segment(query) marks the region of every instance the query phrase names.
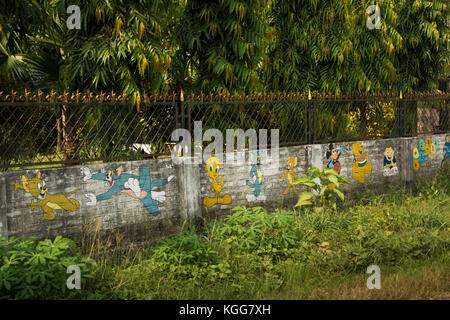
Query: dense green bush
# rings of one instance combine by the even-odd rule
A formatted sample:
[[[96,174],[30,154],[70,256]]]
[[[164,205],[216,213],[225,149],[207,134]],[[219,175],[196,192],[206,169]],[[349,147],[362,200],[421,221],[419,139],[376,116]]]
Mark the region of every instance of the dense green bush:
[[[5,238],[0,238],[0,299],[61,299],[73,297],[80,293],[76,290],[70,294],[66,284],[69,274],[67,274],[67,268],[72,265],[76,265],[80,267],[81,275],[81,284],[84,285],[84,281],[92,277],[90,267],[95,265],[94,261],[88,258],[81,256],[72,240],[58,236],[53,242],[49,239],[39,242],[35,242],[33,238],[25,239],[12,238],[8,240]]]
[[[296,247],[303,234],[300,230],[292,227],[295,225],[296,216],[293,211],[277,210],[272,213],[268,213],[264,208],[260,207],[247,208],[245,207],[236,207],[233,214],[227,217],[222,221],[213,222],[208,231],[208,235],[209,241],[219,244],[224,250],[233,254],[238,253],[244,253],[255,254],[261,257],[268,256],[275,260],[287,257],[292,253],[292,249]]]
[[[198,236],[194,234],[194,229],[192,228],[180,235],[161,241],[159,246],[155,247],[153,250],[153,255],[151,259],[171,265],[204,265],[215,261],[216,259],[215,251],[211,250]]]

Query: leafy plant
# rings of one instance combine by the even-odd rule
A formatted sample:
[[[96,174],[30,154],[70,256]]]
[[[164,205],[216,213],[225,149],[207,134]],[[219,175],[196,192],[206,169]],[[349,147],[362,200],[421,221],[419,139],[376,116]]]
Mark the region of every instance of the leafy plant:
[[[215,259],[215,252],[204,243],[195,233],[195,229],[193,228],[187,230],[183,233],[172,238],[162,241],[160,245],[156,246],[153,250],[153,254],[152,259],[156,261],[167,263],[171,265],[184,265],[193,264],[202,265],[209,262],[213,262]]]
[[[211,241],[216,241],[227,247],[231,254],[246,254],[250,253],[255,254],[260,257],[268,257],[275,261],[281,258],[287,258],[290,254],[290,250],[298,245],[298,241],[302,238],[302,234],[299,230],[291,227],[296,221],[296,216],[292,211],[276,210],[269,214],[266,209],[259,207],[248,208],[239,206],[232,209],[235,213],[225,218],[223,222],[214,223],[209,230],[208,236]]]
[[[319,205],[326,205],[331,203],[331,205],[335,210],[337,197],[344,201],[344,193],[339,189],[339,185],[344,184],[350,184],[349,180],[344,177],[339,175],[335,170],[331,169],[310,168],[307,172],[311,175],[300,176],[296,181],[295,179],[294,184],[312,188],[314,192],[306,191],[301,193],[295,207],[300,207],[314,204],[314,197],[320,197]]]
[[[0,267],[0,299],[34,299],[65,298],[69,295],[66,283],[68,276],[67,271],[67,267],[74,265],[79,266],[81,273],[81,283],[92,277],[90,271],[90,267],[95,265],[94,261],[81,255],[77,250],[75,244],[72,240],[58,236],[53,242],[48,239],[36,243],[33,238],[24,239],[12,238],[8,240],[5,238],[0,238],[0,261],[3,263]]]
[[[196,283],[200,283],[208,276],[210,272],[215,272],[218,270],[227,269],[227,266],[221,263],[217,264],[217,255],[215,251],[203,241],[200,237],[195,234],[195,228],[185,229],[183,233],[168,239],[162,240],[159,245],[152,248],[152,256],[144,261],[146,265],[145,274],[159,275],[167,279],[178,280],[190,280]],[[130,268],[129,272],[133,273],[137,271],[133,268]]]

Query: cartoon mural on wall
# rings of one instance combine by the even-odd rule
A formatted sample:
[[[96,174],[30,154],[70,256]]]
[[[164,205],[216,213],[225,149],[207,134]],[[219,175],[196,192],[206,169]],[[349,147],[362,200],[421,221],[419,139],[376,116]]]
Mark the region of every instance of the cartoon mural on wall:
[[[261,201],[265,201],[266,197],[261,191],[262,180],[264,173],[261,167],[260,156],[258,152],[254,153],[250,153],[251,164],[251,168],[249,176],[252,181],[246,180],[246,184],[251,188],[255,190],[252,195],[246,195],[246,197],[248,202]]]
[[[139,199],[149,212],[154,215],[158,214],[159,210],[157,202],[165,202],[165,191],[152,191],[152,189],[164,186],[175,177],[170,175],[167,179],[163,179],[151,180],[150,173],[148,167],[145,165],[141,165],[139,169],[139,176],[133,174],[123,173],[123,166],[111,165],[105,173],[102,172],[91,174],[89,167],[82,167],[81,172],[84,176],[83,180],[97,180],[107,182],[110,188],[104,193],[96,196],[94,193],[86,193],[85,196],[90,200],[87,204],[88,206],[92,206],[96,205],[98,201],[108,200],[114,195],[120,192],[126,194],[135,199]]]
[[[330,160],[326,168],[333,169],[339,174],[340,174],[341,169],[341,165],[339,161],[339,157],[344,153],[344,147],[340,146],[339,150],[332,145],[334,144],[329,144],[329,149],[326,154],[326,158]]]
[[[425,146],[426,146],[424,141],[425,140],[421,139],[419,141],[419,162],[421,163],[426,161],[426,157],[425,148],[426,150]]]
[[[394,150],[394,146],[392,142],[390,141],[385,144],[384,159],[383,165],[384,167],[383,176],[390,176],[399,174],[398,170],[397,161]]]
[[[43,217],[47,220],[52,220],[56,217],[53,210],[59,210],[74,211],[78,209],[80,204],[77,200],[68,198],[79,190],[77,189],[66,195],[62,194],[47,194],[48,190],[45,181],[41,179],[41,173],[38,171],[33,179],[28,179],[27,175],[22,175],[21,179],[22,181],[22,185],[17,181],[13,182],[15,192],[18,189],[22,189],[26,192],[31,194],[34,198],[38,200],[37,202],[32,201],[28,205],[33,210],[37,207],[41,207],[44,213]]]
[[[298,178],[298,175],[295,174],[294,169],[297,165],[298,159],[297,157],[290,158],[292,157],[288,157],[287,164],[288,162],[287,168],[286,166],[287,171],[285,174],[280,177],[280,179],[285,179],[287,176],[288,181],[288,185],[286,189],[284,190],[283,194],[287,196],[291,187],[294,192],[296,195],[298,192],[297,188],[296,190],[294,183],[293,185],[294,180]]]
[[[419,152],[417,148],[414,148],[413,151],[413,168],[415,171],[419,170],[420,167],[419,162]]]
[[[331,144],[329,144],[329,149],[328,149],[326,154],[326,158],[330,160],[328,164],[327,163],[327,168],[335,170],[339,175],[341,171],[341,164],[339,160],[339,157],[343,154],[345,150],[342,146],[338,149]],[[337,186],[333,183],[329,183],[327,187],[331,190],[332,190]]]
[[[419,140],[418,147],[413,149],[413,169],[417,172],[420,168],[420,163],[422,163],[426,161],[426,156],[430,154],[436,154],[436,152],[438,148],[438,141],[436,140],[433,142],[431,138],[427,137],[426,140],[422,139]]]
[[[220,160],[216,157],[210,157],[207,161],[206,168],[212,181],[211,187],[211,191],[215,192],[215,197],[211,198],[206,196],[203,201],[203,202],[206,207],[211,207],[216,204],[230,204],[232,200],[231,195],[227,194],[222,197],[219,196],[221,192],[224,184],[224,176],[222,176],[220,184],[216,181],[219,176],[220,166],[221,168]]]
[[[445,168],[450,166],[450,135],[447,135],[445,139],[445,143],[443,148],[444,156],[444,157],[441,163],[441,167],[445,167]]]
[[[364,150],[361,143],[353,143],[352,148],[354,157],[353,162],[353,178],[361,183],[364,183],[365,177],[366,174],[370,174],[372,171],[372,164],[369,160],[368,154]]]

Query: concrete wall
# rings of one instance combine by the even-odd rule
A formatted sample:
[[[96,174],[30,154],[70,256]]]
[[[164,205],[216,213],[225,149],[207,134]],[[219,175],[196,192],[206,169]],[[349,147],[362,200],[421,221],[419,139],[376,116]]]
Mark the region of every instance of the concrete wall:
[[[260,195],[255,197],[255,189],[247,185],[252,167],[251,162],[238,166],[221,162],[217,183],[224,177],[224,184],[219,196],[224,203],[204,204],[205,197],[215,198],[215,192],[211,191],[212,180],[205,164],[173,164],[171,158],[128,162],[19,171],[0,173],[0,236],[34,236],[40,239],[60,235],[79,240],[82,235],[95,229],[103,233],[114,232],[118,229],[139,240],[154,240],[176,233],[184,220],[230,214],[232,207],[259,205],[270,208],[292,208],[298,197],[291,188],[288,194],[282,194],[288,185],[288,178],[280,179],[287,171],[287,159],[297,157],[297,164],[293,170],[299,176],[304,175],[309,167],[327,167],[329,160],[326,156],[330,144],[286,147],[279,149],[279,169],[269,170],[268,157],[261,156],[262,181]],[[446,134],[429,136],[383,140],[359,141],[372,166],[372,173],[364,175],[364,184],[353,178],[353,142],[336,143],[332,146],[343,151],[339,158],[341,169],[340,174],[348,178],[352,184],[341,187],[346,194],[367,189],[380,188],[389,184],[405,184],[428,177],[436,173],[441,164]],[[120,182],[116,179],[113,186],[126,192],[119,192],[106,199],[101,196],[111,188],[104,175],[99,177],[98,173],[106,173],[111,165],[115,165],[113,178],[136,178],[140,189],[144,189],[145,171],[150,174],[151,180],[163,184],[152,189],[151,195],[158,200],[153,207],[145,192],[138,195],[143,199],[136,199],[136,193],[132,193],[129,186],[120,188]],[[419,140],[429,138],[438,144],[438,150],[425,156],[426,160],[419,163],[419,170],[413,170],[413,148],[419,148]],[[387,141],[391,141],[397,161],[398,175],[384,176],[383,160]],[[43,207],[30,208],[31,201],[40,204],[31,194],[34,184],[44,180],[48,189],[45,200],[49,202],[44,211]],[[90,192],[97,197],[94,205],[87,196]],[[38,171],[41,175],[40,180],[34,180]],[[86,167],[92,175],[90,180],[86,173]],[[23,176],[28,191],[24,189]],[[66,196],[75,190],[74,195]],[[245,156],[249,158],[248,151]]]

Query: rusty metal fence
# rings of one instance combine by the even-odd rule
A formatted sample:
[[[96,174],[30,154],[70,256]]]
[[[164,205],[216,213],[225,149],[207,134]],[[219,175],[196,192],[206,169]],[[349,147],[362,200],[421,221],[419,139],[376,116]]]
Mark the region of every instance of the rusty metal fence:
[[[196,96],[160,95],[142,96],[138,105],[131,97],[116,94],[68,93],[60,95],[55,94],[30,93],[25,90],[25,94],[9,93],[0,93],[0,171],[46,165],[67,165],[97,161],[118,161],[169,156],[176,143],[171,138],[172,132],[179,127],[191,131],[192,139],[195,121],[202,121],[202,131],[213,128],[225,134],[225,129],[279,129],[279,146],[400,137],[450,132],[450,93],[428,93],[408,95],[345,96],[338,98],[323,95],[287,94],[268,94],[233,96],[220,95]]]

